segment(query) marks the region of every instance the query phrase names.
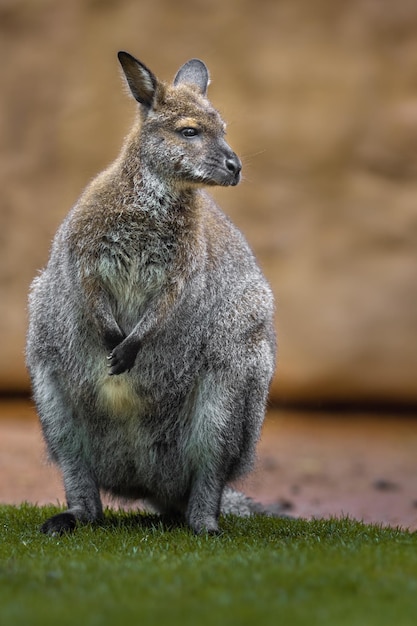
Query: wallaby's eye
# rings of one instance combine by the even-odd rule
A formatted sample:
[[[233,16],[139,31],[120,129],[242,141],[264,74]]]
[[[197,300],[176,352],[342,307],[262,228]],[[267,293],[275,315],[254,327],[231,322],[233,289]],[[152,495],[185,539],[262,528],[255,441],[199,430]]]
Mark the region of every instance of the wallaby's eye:
[[[200,133],[199,132],[196,128],[190,127],[188,127],[181,129],[181,131],[180,131],[183,137],[187,138],[191,138],[196,136]]]

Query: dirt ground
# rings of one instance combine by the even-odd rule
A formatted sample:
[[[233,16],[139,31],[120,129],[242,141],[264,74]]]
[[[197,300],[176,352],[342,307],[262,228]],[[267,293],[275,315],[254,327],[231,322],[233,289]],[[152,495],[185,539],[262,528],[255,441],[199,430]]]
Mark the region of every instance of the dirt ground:
[[[417,416],[304,412],[290,411],[271,411],[267,417],[259,447],[257,468],[241,487],[248,494],[266,504],[279,503],[288,514],[305,518],[349,515],[356,519],[417,530]],[[46,462],[44,447],[34,408],[28,401],[2,401],[0,405],[0,502],[18,504],[24,501],[41,504],[63,502],[64,495],[58,471]]]

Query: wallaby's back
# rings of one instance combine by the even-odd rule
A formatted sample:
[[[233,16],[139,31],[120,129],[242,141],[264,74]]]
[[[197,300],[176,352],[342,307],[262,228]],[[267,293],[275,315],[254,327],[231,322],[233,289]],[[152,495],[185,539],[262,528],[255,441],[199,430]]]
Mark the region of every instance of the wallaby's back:
[[[50,455],[62,470],[69,510],[45,522],[44,532],[61,532],[74,528],[76,521],[94,521],[102,516],[100,489],[123,497],[148,499],[159,511],[182,513],[193,530],[215,532],[225,483],[249,471],[263,418],[268,389],[274,366],[273,296],[243,236],[199,187],[213,185],[236,185],[240,180],[241,163],[224,139],[224,123],[206,98],[208,72],[202,61],[192,60],[179,69],[172,86],[161,83],[144,65],[126,53],[118,54],[131,91],[140,105],[140,114],[117,160],[88,186],[57,232],[47,267],[34,281],[31,290],[27,361],[33,384],[33,391]]]

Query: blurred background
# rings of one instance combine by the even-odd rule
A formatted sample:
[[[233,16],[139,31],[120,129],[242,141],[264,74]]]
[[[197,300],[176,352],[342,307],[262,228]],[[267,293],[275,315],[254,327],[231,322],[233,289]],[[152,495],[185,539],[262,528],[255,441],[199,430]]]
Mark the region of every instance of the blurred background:
[[[238,188],[213,190],[216,199],[249,240],[274,291],[277,305],[276,322],[279,339],[278,367],[271,394],[273,402],[314,406],[330,404],[417,405],[417,4],[415,0],[185,0],[0,0],[1,95],[0,100],[0,348],[0,392],[28,392],[29,383],[24,364],[27,292],[32,278],[47,261],[50,243],[56,229],[88,181],[115,158],[135,114],[135,104],[121,84],[116,52],[123,48],[138,57],[161,79],[171,80],[179,66],[191,57],[201,57],[210,69],[212,80],[208,95],[228,123],[228,139],[243,161],[245,178]]]

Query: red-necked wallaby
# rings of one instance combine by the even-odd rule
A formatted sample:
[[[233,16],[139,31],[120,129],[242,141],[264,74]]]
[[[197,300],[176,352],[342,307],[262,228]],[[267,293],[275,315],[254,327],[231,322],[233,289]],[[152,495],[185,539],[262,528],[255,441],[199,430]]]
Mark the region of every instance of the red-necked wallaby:
[[[243,495],[225,486],[251,469],[275,361],[275,341],[272,294],[244,237],[200,187],[238,184],[242,165],[225,140],[225,124],[206,96],[209,77],[205,63],[195,58],[181,67],[171,85],[160,82],[144,64],[125,52],[119,52],[119,59],[132,94],[139,104],[139,116],[114,163],[89,184],[56,233],[47,267],[32,283],[29,301],[30,318],[27,345],[27,362],[32,381],[34,395],[50,457],[61,468],[69,510],[47,520],[41,530],[55,534],[74,529],[76,523],[100,520],[102,513],[100,490],[125,498],[144,499],[162,512],[181,514],[195,532],[217,532],[220,511],[246,512],[252,508]]]

